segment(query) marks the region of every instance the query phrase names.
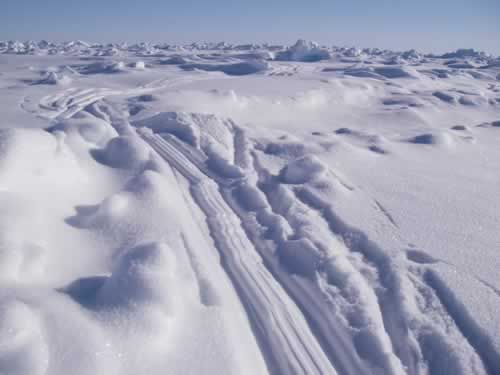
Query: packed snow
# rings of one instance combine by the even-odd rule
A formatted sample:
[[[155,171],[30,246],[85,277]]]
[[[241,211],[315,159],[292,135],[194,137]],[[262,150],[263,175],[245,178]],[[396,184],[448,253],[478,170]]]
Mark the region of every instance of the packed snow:
[[[0,41],[0,375],[268,374],[411,374],[500,374],[500,92],[500,58],[468,48],[440,54],[322,45],[301,39],[292,45],[200,43],[186,45],[27,41]]]

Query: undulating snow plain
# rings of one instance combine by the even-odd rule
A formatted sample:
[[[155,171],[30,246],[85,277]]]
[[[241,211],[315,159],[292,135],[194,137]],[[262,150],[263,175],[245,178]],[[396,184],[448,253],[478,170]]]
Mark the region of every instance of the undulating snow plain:
[[[44,42],[0,42],[0,375],[325,374],[500,374],[500,59],[470,49],[438,55],[368,49],[322,47],[302,40],[293,46],[206,44],[187,45],[54,43]]]

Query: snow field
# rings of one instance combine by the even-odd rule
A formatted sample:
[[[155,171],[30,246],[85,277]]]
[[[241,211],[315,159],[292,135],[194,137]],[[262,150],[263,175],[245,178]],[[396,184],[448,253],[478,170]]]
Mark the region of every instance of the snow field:
[[[0,143],[0,373],[19,375],[181,373],[236,374],[494,374],[499,372],[497,243],[498,197],[499,86],[497,58],[469,49],[439,56],[369,49],[326,47],[300,40],[290,47],[197,44],[185,47],[147,44],[111,45],[0,42],[0,51],[23,64],[3,64],[0,86],[5,98]]]

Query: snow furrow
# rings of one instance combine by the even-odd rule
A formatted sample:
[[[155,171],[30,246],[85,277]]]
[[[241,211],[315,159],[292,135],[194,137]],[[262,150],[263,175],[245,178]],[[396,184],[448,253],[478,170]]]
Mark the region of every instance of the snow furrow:
[[[288,296],[282,290],[263,266],[252,245],[240,228],[229,208],[225,207],[225,215],[215,217],[210,213],[217,212],[218,207],[225,205],[214,185],[210,184],[198,184],[193,189],[195,198],[201,207],[207,214],[209,225],[221,251],[229,266],[228,272],[232,274],[232,278],[238,284],[246,302],[256,306],[255,310],[261,320],[266,322],[270,316],[276,327],[268,323],[266,334],[274,336],[267,338],[279,341],[271,349],[283,372],[311,374],[329,373],[328,368],[332,369],[328,360],[313,337],[308,331],[307,324],[296,307],[288,302]],[[217,206],[210,204],[209,196],[218,201]],[[309,350],[314,350],[314,356],[309,355]]]
[[[396,374],[403,373],[403,369],[393,354],[389,344],[388,348],[383,347],[390,341],[383,329],[382,320],[378,312],[379,318],[382,336],[378,345],[386,349],[371,349],[381,351],[375,365],[368,366],[366,362],[360,356],[352,336],[351,328],[340,325],[335,314],[339,313],[334,303],[329,296],[327,291],[321,289],[318,285],[296,277],[292,277],[271,260],[273,251],[262,249],[263,245],[258,235],[253,235],[247,224],[249,219],[232,198],[230,190],[223,190],[222,193],[227,203],[238,216],[243,227],[253,241],[253,245],[264,259],[272,274],[297,304],[308,318],[315,335],[322,343],[332,361],[342,373],[348,374],[371,373],[375,367],[381,366],[384,370],[379,369],[379,373],[391,373]],[[191,156],[192,153],[185,149],[190,147],[186,145],[179,149]],[[215,216],[213,219],[214,225],[223,218]],[[210,200],[210,194],[204,194],[203,199]],[[360,291],[356,294],[366,295],[367,291]],[[242,149],[240,159],[246,159]],[[221,209],[221,205],[217,204],[218,209]],[[371,300],[377,300],[373,295]],[[338,350],[340,345],[342,349]],[[377,306],[374,311],[378,310]]]
[[[54,119],[60,116],[63,120],[70,118],[75,114],[87,106],[95,102],[110,96],[122,95],[126,96],[147,94],[163,88],[167,86],[171,87],[185,83],[201,80],[210,79],[210,75],[196,75],[198,76],[188,75],[190,76],[174,78],[170,77],[158,79],[135,88],[118,90],[103,88],[99,88],[81,89],[71,88],[58,93],[46,96],[41,99],[38,107],[44,111],[38,114],[49,119]]]
[[[177,150],[164,141],[161,137],[157,136],[145,136],[145,140],[164,158],[167,160],[182,174],[192,183],[198,183],[207,177],[198,170],[193,167],[191,163],[183,163],[179,161],[179,158],[183,157]]]
[[[437,273],[431,270],[427,270],[424,275],[424,280],[429,287],[433,289],[436,295],[464,337],[480,357],[486,368],[491,375],[500,373],[500,354],[495,349],[491,340],[477,324],[467,310],[455,296],[453,292],[446,286]]]
[[[235,201],[232,205],[234,210],[238,213],[244,227],[264,260],[266,266],[299,307],[307,318],[313,332],[321,343],[324,349],[328,354],[340,374],[359,374],[370,373],[369,369],[362,361],[352,344],[350,332],[340,327],[337,317],[329,301],[321,291],[309,280],[290,275],[280,264],[278,260],[274,255],[274,249],[269,247],[269,243],[261,240],[261,233],[256,233],[252,217],[241,210]],[[233,200],[229,196],[227,200]]]
[[[292,278],[271,260],[267,257],[276,277],[283,285],[287,285],[286,289],[303,308],[313,325],[320,327],[324,340],[329,346],[329,350],[345,370],[345,372],[350,374],[370,372],[370,366],[374,369],[379,368],[380,373],[390,373],[399,374],[404,372],[400,362],[394,354],[389,336],[385,330],[380,309],[374,292],[364,279],[350,263],[345,253],[341,250],[342,244],[336,240],[320,245],[330,250],[336,260],[330,264],[341,264],[340,268],[333,267],[331,272],[342,274],[348,273],[348,278],[338,286],[345,297],[338,296],[335,288],[332,296],[327,282],[323,288],[321,282],[317,280],[301,283],[308,286],[307,296],[319,295],[320,306],[310,303],[300,291],[296,284],[298,277]],[[361,354],[366,357],[366,353],[359,353],[360,349],[356,345],[353,330],[365,331],[360,335],[368,337],[375,343],[368,358],[362,358]],[[291,224],[292,229],[297,230],[295,237],[300,238],[302,229],[296,226],[294,217],[296,213],[288,207],[284,210],[274,206],[279,212],[275,212]],[[330,316],[337,314],[343,319],[347,319],[343,314],[353,315],[352,319],[362,326],[351,327],[341,324],[336,320],[325,319],[325,316]],[[351,305],[350,298],[357,300],[359,305],[355,311],[342,312],[339,303]],[[288,241],[277,243],[276,248],[286,248]],[[306,216],[302,215],[299,221],[300,225],[305,224]],[[338,348],[339,342],[343,342],[341,352]],[[270,251],[261,251],[261,254],[270,254]],[[320,229],[311,222],[312,228]],[[266,222],[259,223],[266,228]],[[342,302],[343,297],[348,300]],[[280,237],[286,238],[286,234]],[[315,238],[309,238],[314,242]],[[371,363],[368,367],[366,362]],[[328,262],[328,258],[324,260]]]
[[[467,328],[464,334],[458,323],[450,313],[438,292],[428,285],[425,278],[418,276],[418,282],[411,278],[407,270],[393,263],[388,256],[376,244],[371,242],[365,233],[351,227],[340,219],[333,211],[330,205],[309,189],[301,188],[294,191],[299,200],[319,213],[327,222],[332,232],[342,238],[348,249],[354,253],[361,253],[368,263],[377,268],[382,288],[378,296],[386,327],[396,349],[400,349],[398,354],[411,375],[428,371],[432,373],[441,372],[443,368],[452,369],[453,373],[462,374],[483,374],[492,368],[491,362],[496,354],[489,349],[488,344],[482,346],[476,342],[475,348],[467,339]],[[443,332],[454,339],[443,338]],[[461,342],[459,347],[456,346],[456,339]],[[415,347],[415,339],[419,346]],[[470,320],[466,323],[470,326]],[[435,359],[440,356],[444,358]]]
[[[259,255],[241,227],[240,221],[221,196],[217,184],[213,183],[207,176],[194,167],[190,160],[166,142],[158,141],[158,136],[144,136],[145,140],[163,157],[189,180],[193,197],[206,216],[210,231],[222,256],[227,271],[242,299],[245,306],[250,309],[256,327],[262,327],[258,337],[266,339],[265,346],[270,348],[270,368],[277,367],[277,371],[282,374],[335,374],[336,372],[314,336],[310,331],[307,323],[301,312],[264,266]],[[209,180],[204,183],[199,182],[203,180]]]

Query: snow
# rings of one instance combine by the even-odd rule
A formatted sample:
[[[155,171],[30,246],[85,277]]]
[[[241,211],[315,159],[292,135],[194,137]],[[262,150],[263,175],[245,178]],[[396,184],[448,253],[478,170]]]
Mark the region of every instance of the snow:
[[[295,184],[301,184],[319,178],[325,174],[328,168],[318,158],[313,155],[308,155],[296,159],[286,165],[280,173],[281,178],[284,183]]]
[[[199,63],[187,64],[182,64],[181,68],[185,70],[193,70],[195,69],[207,71],[219,71],[229,75],[237,76],[242,75],[252,74],[264,71],[268,69],[268,65],[265,61],[257,60],[249,60],[251,61],[228,64],[203,64]]]
[[[301,39],[291,47],[264,44],[194,43],[184,46],[161,43],[15,42],[0,43],[0,373],[12,375],[261,374],[495,374],[500,372],[500,288],[498,246],[500,242],[500,151],[500,69],[497,57],[469,49],[429,56],[411,49],[401,52],[369,48],[323,46]]]
[[[276,60],[287,61],[293,61],[314,62],[331,58],[330,57],[330,53],[326,49],[320,48],[318,44],[314,42],[302,40],[298,40],[294,45],[288,48],[284,51],[278,53],[275,58]]]

